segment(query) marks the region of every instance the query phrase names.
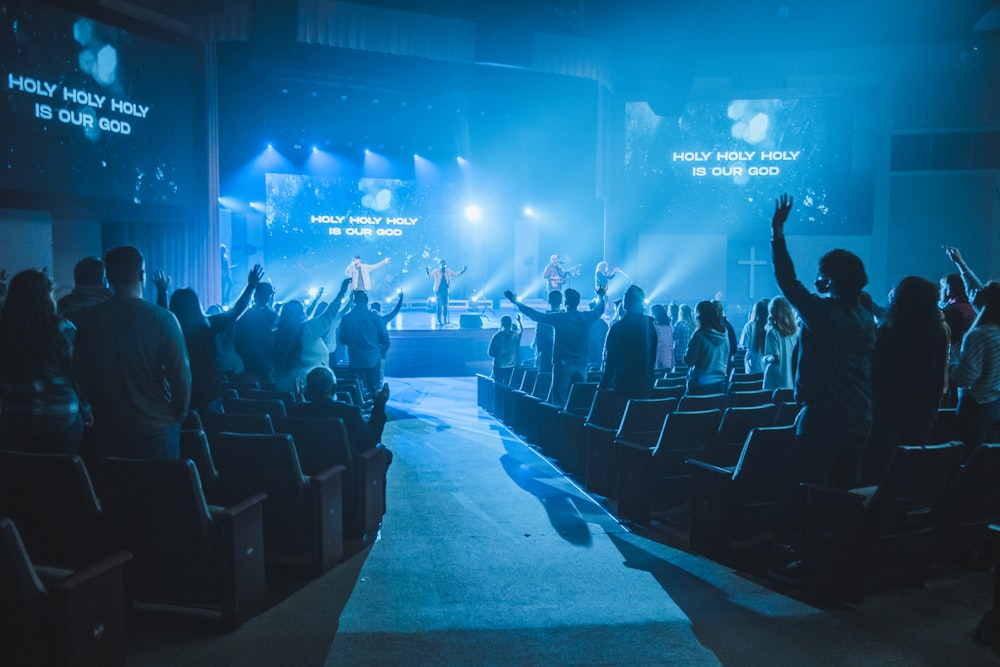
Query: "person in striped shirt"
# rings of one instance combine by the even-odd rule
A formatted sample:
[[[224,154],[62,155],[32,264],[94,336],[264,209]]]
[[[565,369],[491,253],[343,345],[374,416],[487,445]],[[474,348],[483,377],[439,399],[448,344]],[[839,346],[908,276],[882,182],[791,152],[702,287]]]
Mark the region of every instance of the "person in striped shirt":
[[[975,302],[982,305],[982,309],[963,340],[958,360],[950,366],[949,379],[951,386],[959,388],[958,420],[960,432],[963,440],[970,449],[987,440],[1000,426],[1000,283],[991,281],[981,288]]]

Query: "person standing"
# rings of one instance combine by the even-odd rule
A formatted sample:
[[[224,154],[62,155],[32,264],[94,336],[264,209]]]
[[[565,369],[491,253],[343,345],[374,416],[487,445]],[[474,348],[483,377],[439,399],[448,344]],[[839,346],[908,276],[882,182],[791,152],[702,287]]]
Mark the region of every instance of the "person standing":
[[[535,328],[534,337],[532,343],[535,364],[541,372],[551,372],[553,364],[552,358],[554,339],[554,328],[548,324],[538,323]],[[552,290],[548,294],[549,313],[556,313],[561,311],[563,298],[562,292],[558,290]]]
[[[560,261],[559,255],[550,255],[550,262],[545,268],[543,272],[543,277],[547,282],[547,286],[549,290],[562,290],[569,280],[578,273],[573,269],[567,269]]]
[[[658,339],[653,319],[644,313],[645,292],[636,285],[631,285],[625,292],[623,299],[624,316],[610,328],[605,342],[605,364],[601,384],[602,388],[613,390],[624,399],[649,397],[654,385],[654,368],[656,364],[657,343]]]
[[[730,344],[717,302],[709,301],[701,301],[696,306],[697,327],[691,337],[687,347],[685,362],[688,368],[687,394],[716,394],[725,392],[730,354]]]
[[[371,272],[376,270],[384,266],[390,262],[390,257],[386,257],[374,264],[367,264],[362,262],[360,255],[355,255],[352,261],[345,270],[345,276],[351,279],[350,288],[352,292],[363,291],[368,292],[372,287]]]
[[[50,280],[43,271],[25,270],[15,275],[10,283],[7,300],[0,314],[0,440],[4,448],[43,453],[74,454],[78,452],[84,428],[84,422],[89,416],[79,400],[73,376],[71,331],[74,327],[69,321],[57,315]]]
[[[186,345],[178,320],[169,310],[144,301],[142,297],[145,275],[143,255],[135,247],[124,246],[112,249],[105,255],[107,278],[114,292],[114,297],[96,306],[82,318],[76,337],[73,357],[81,396],[93,409],[93,455],[131,458],[178,459],[180,426],[188,411],[191,394],[191,375]]]
[[[79,261],[74,268],[74,289],[68,294],[59,299],[57,303],[57,310],[60,316],[76,325],[83,314],[98,304],[108,300],[113,295],[106,283],[104,262],[100,259],[95,257],[88,257]]]
[[[952,364],[950,370],[950,384],[958,389],[958,423],[962,440],[970,450],[985,441],[1000,425],[1000,283],[992,281],[977,289],[976,304],[983,306],[974,323],[965,335],[958,361]]]
[[[776,295],[768,304],[768,322],[766,330],[763,363],[764,368],[763,389],[790,389],[794,387],[793,354],[799,340],[799,331],[794,312],[786,299]]]
[[[554,330],[553,357],[553,378],[548,402],[558,405],[565,405],[571,385],[575,382],[585,380],[587,376],[589,337],[591,327],[603,314],[606,301],[605,291],[598,291],[598,307],[585,311],[579,311],[580,293],[571,288],[564,291],[566,311],[554,313],[543,313],[521,303],[510,289],[504,292],[505,297],[523,314],[536,322],[551,325]]]
[[[386,342],[387,336],[386,329],[382,324],[381,317],[370,310],[368,296],[364,291],[357,290],[353,294],[354,307],[342,318],[338,334],[338,341],[347,348],[350,368],[358,372],[363,379],[372,397],[379,389],[380,355],[380,346]]]
[[[785,224],[793,206],[793,198],[784,193],[777,201],[771,223],[771,242],[775,277],[782,294],[799,313],[802,323],[796,374],[795,398],[803,407],[796,426],[796,481],[843,489],[860,487],[862,459],[872,420],[871,366],[876,338],[874,316],[861,304],[861,293],[867,282],[867,274],[860,258],[846,250],[835,249],[820,258],[815,286],[820,294],[813,294],[797,279],[793,263],[787,249],[784,232]]]
[[[376,300],[371,302],[370,308],[381,320],[382,328],[385,333],[384,337],[380,342],[380,364],[379,383],[384,382],[385,372],[387,357],[387,353],[391,343],[388,332],[388,325],[397,315],[401,309],[403,303],[404,297],[402,290],[400,290],[395,305],[390,312],[384,315],[381,312],[381,303]]]
[[[270,282],[259,282],[254,290],[253,305],[235,323],[233,333],[233,345],[243,364],[245,377],[250,380],[256,380],[264,386],[274,381],[275,366],[273,351],[275,335],[274,330],[278,316],[272,308],[271,303],[275,290]]]
[[[500,328],[491,338],[488,349],[488,355],[493,358],[493,380],[499,384],[509,385],[514,370],[518,362],[518,355],[523,329],[520,316],[518,313],[516,326],[510,316],[504,315],[501,319]]]
[[[425,274],[433,280],[433,289],[436,301],[436,311],[437,323],[439,327],[449,324],[448,308],[449,304],[449,291],[452,279],[465,273],[468,267],[464,265],[461,271],[455,271],[448,268],[445,260],[441,258],[438,268],[433,270],[425,266]]]

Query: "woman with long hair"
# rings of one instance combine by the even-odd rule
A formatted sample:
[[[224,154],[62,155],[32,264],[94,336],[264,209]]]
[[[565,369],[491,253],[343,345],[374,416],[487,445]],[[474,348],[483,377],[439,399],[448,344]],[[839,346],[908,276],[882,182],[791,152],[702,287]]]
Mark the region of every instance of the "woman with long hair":
[[[991,280],[977,295],[976,304],[982,303],[983,307],[963,340],[958,362],[951,367],[949,378],[951,385],[959,388],[958,420],[963,442],[971,449],[986,441],[1000,425],[1000,283]]]
[[[0,448],[49,453],[75,453],[79,450],[86,413],[78,398],[72,371],[72,325],[57,315],[52,293],[52,283],[44,272],[32,270],[18,272],[10,282],[6,302],[0,314]]]
[[[236,321],[248,307],[251,297],[263,276],[263,269],[256,264],[248,275],[246,287],[230,310],[207,316],[196,292],[188,288],[176,290],[170,297],[169,308],[177,318],[184,336],[188,351],[191,373],[191,409],[201,412],[222,412],[222,373],[220,365],[220,338],[233,327]],[[166,285],[158,273],[155,279],[161,301],[165,297]]]
[[[776,296],[768,304],[767,324],[762,361],[764,372],[763,389],[792,388],[794,385],[794,372],[793,359],[794,351],[799,339],[799,331],[794,311],[788,301],[784,297]]]
[[[655,364],[654,368],[658,370],[671,370],[674,366],[674,344],[672,328],[668,311],[663,305],[657,304],[651,307],[651,311],[654,321],[654,325],[657,335],[657,347]]]
[[[746,373],[756,373],[764,371],[763,361],[768,313],[769,300],[762,299],[755,302],[748,319],[742,330],[739,340],[738,347],[745,350],[744,363],[744,369]]]
[[[274,343],[275,361],[275,388],[280,391],[296,391],[302,386],[309,371],[318,366],[329,367],[331,354],[336,348],[336,338],[332,335],[353,299],[343,299],[351,282],[346,278],[341,284],[339,292],[330,303],[317,306],[314,317],[310,317],[301,302],[293,300],[284,304],[276,326]]]
[[[726,328],[722,320],[720,311],[713,301],[701,301],[696,305],[695,314],[697,325],[688,345],[685,360],[689,368],[688,375],[687,394],[703,394],[724,393],[730,354],[730,344]]]
[[[900,445],[927,445],[947,383],[950,336],[938,303],[939,289],[935,283],[917,276],[909,276],[902,279],[892,292],[891,300],[882,325],[878,329],[872,364],[873,421],[865,463],[865,484],[877,484],[895,448]]]

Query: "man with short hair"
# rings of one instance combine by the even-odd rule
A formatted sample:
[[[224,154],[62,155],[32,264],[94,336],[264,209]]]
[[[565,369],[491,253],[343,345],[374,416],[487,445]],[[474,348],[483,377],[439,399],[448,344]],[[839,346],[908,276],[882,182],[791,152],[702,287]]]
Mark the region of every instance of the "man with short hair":
[[[363,263],[360,255],[355,255],[351,262],[345,270],[345,276],[351,278],[351,282],[350,289],[355,292],[360,291],[369,291],[372,287],[371,272],[389,263],[391,258],[387,257],[374,264]]]
[[[68,294],[59,299],[57,303],[58,313],[78,327],[80,318],[93,307],[107,300],[113,296],[112,292],[107,286],[105,278],[105,266],[103,261],[96,257],[88,257],[79,261],[74,268],[74,289]]]
[[[274,331],[277,315],[271,307],[271,301],[275,291],[274,286],[267,282],[260,282],[255,288],[252,306],[235,322],[233,336],[233,346],[243,362],[245,376],[249,379],[258,381],[263,385],[274,381],[275,363],[272,353],[274,342]]]
[[[606,294],[604,290],[597,290],[598,306],[588,311],[578,310],[581,297],[579,292],[571,288],[564,291],[566,312],[546,313],[534,309],[519,302],[515,294],[509,290],[504,292],[505,297],[523,314],[536,322],[550,325],[554,328],[553,358],[553,378],[548,402],[557,405],[565,405],[571,385],[575,382],[585,381],[587,376],[589,335],[591,327],[603,314],[606,302]]]
[[[74,364],[82,399],[92,406],[94,419],[90,441],[93,455],[153,459],[178,459],[180,426],[188,411],[191,392],[191,376],[186,345],[179,323],[171,311],[142,300],[145,276],[143,255],[134,247],[125,246],[112,249],[105,256],[106,273],[115,296],[92,308],[81,320],[75,341]]]
[[[554,328],[549,324],[537,323],[535,330],[532,346],[535,356],[535,364],[541,372],[552,372],[552,357],[554,338]],[[552,290],[548,294],[549,313],[561,312],[563,299],[562,291]]]
[[[338,333],[338,342],[347,347],[350,368],[358,371],[372,396],[378,391],[381,356],[380,348],[388,342],[388,336],[380,316],[370,310],[368,296],[364,291],[358,290],[353,293],[354,306],[343,318]]]
[[[605,343],[605,365],[601,388],[611,389],[624,398],[648,398],[654,386],[654,371],[658,338],[652,318],[644,314],[644,291],[636,285],[631,285],[625,292],[622,303],[624,314],[621,319],[610,327]]]

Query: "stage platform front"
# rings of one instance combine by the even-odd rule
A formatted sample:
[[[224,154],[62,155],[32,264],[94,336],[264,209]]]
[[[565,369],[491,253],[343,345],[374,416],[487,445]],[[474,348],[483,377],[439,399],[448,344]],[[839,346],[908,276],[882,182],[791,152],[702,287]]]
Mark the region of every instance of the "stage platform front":
[[[493,360],[487,354],[490,339],[499,330],[501,317],[505,315],[516,316],[516,309],[480,309],[471,311],[467,309],[453,309],[449,311],[450,324],[443,327],[437,326],[435,313],[425,310],[407,309],[401,311],[389,326],[390,348],[387,356],[386,375],[394,377],[453,377],[474,375],[479,372],[490,374]],[[530,345],[534,337],[534,322],[522,317],[525,329],[522,339],[521,360],[532,358]]]

